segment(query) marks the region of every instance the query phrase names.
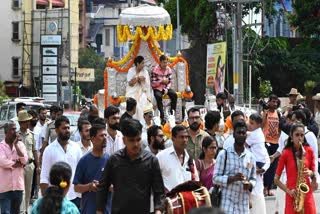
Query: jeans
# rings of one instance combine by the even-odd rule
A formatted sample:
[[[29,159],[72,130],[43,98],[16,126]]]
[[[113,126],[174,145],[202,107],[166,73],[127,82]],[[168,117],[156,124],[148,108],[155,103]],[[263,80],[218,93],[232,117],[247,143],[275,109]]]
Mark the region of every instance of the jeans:
[[[273,181],[274,179],[279,158],[277,158],[270,166],[266,172],[265,171],[264,178],[264,187],[266,187],[269,191],[272,187]],[[279,145],[277,144],[266,143],[265,146],[268,152],[269,156],[273,155],[277,150]]]
[[[20,205],[22,201],[23,191],[10,191],[8,192],[0,193],[0,206],[1,214],[18,214],[20,211]]]
[[[154,96],[156,100],[158,109],[160,112],[160,117],[163,121],[164,117],[164,112],[162,100],[162,95],[163,97],[164,92],[160,91],[156,89],[154,89]],[[175,91],[169,88],[168,93],[167,93],[171,101],[171,108],[170,113],[172,113],[172,110],[176,111],[177,99],[177,95]]]

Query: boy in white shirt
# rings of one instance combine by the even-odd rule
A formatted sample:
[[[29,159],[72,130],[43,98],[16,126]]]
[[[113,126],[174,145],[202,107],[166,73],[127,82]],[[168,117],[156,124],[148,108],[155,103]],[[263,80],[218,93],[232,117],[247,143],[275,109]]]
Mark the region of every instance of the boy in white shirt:
[[[248,129],[251,133],[246,140],[247,145],[250,149],[256,160],[256,174],[257,172],[256,184],[252,191],[251,197],[252,207],[250,210],[250,213],[257,213],[266,214],[266,206],[264,198],[263,189],[264,189],[263,182],[263,173],[268,169],[270,165],[270,161],[268,153],[265,147],[265,138],[263,132],[261,128],[262,124],[262,117],[258,114],[252,114],[249,118],[249,122]]]

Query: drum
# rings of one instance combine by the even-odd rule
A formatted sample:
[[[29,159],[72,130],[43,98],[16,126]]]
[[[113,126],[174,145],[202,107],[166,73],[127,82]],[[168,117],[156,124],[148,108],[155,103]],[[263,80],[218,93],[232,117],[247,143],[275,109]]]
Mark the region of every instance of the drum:
[[[203,206],[210,207],[211,207],[211,203],[210,196],[208,190],[204,187],[199,187],[201,188],[191,191],[183,191],[179,192],[172,196],[165,199],[166,213],[169,214],[187,214],[190,209]]]

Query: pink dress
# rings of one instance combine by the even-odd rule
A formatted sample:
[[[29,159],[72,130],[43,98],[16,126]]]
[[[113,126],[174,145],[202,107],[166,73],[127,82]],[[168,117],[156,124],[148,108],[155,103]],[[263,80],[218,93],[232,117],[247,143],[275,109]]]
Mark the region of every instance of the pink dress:
[[[214,169],[214,164],[211,166],[205,169],[204,168],[204,164],[203,160],[197,159],[196,161],[196,165],[197,169],[199,172],[199,178],[201,183],[209,190],[213,185],[213,181],[212,181]]]

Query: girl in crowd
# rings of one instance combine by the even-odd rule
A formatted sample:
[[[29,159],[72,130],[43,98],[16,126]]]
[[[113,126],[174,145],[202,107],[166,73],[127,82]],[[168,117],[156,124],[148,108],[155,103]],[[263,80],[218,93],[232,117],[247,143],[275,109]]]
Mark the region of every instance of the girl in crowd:
[[[56,162],[52,167],[50,171],[50,185],[46,191],[43,197],[35,201],[31,210],[31,214],[38,214],[42,213],[51,214],[76,214],[80,213],[76,205],[69,201],[64,197],[68,191],[70,186],[70,181],[72,174],[72,169],[67,163],[63,162]]]
[[[314,155],[313,150],[309,146],[306,141],[304,137],[304,125],[300,123],[296,123],[291,127],[290,134],[285,147],[280,158],[276,172],[274,180],[275,184],[285,192],[286,192],[285,213],[287,214],[294,213],[298,213],[294,211],[294,198],[297,197],[296,186],[298,175],[298,167],[299,163],[305,156],[304,163],[305,168],[303,176],[305,181],[309,187],[309,192],[306,194],[304,204],[304,213],[315,214],[316,210],[315,203],[310,182],[310,177],[315,182],[315,170]],[[280,179],[281,174],[285,166],[287,177],[287,183],[286,185],[281,182]]]
[[[212,186],[213,188],[213,183],[212,181],[215,162],[215,158],[217,153],[218,146],[217,141],[214,137],[208,136],[203,139],[202,144],[202,151],[200,155],[198,160],[196,160],[196,165],[199,175],[200,181],[209,191]]]

